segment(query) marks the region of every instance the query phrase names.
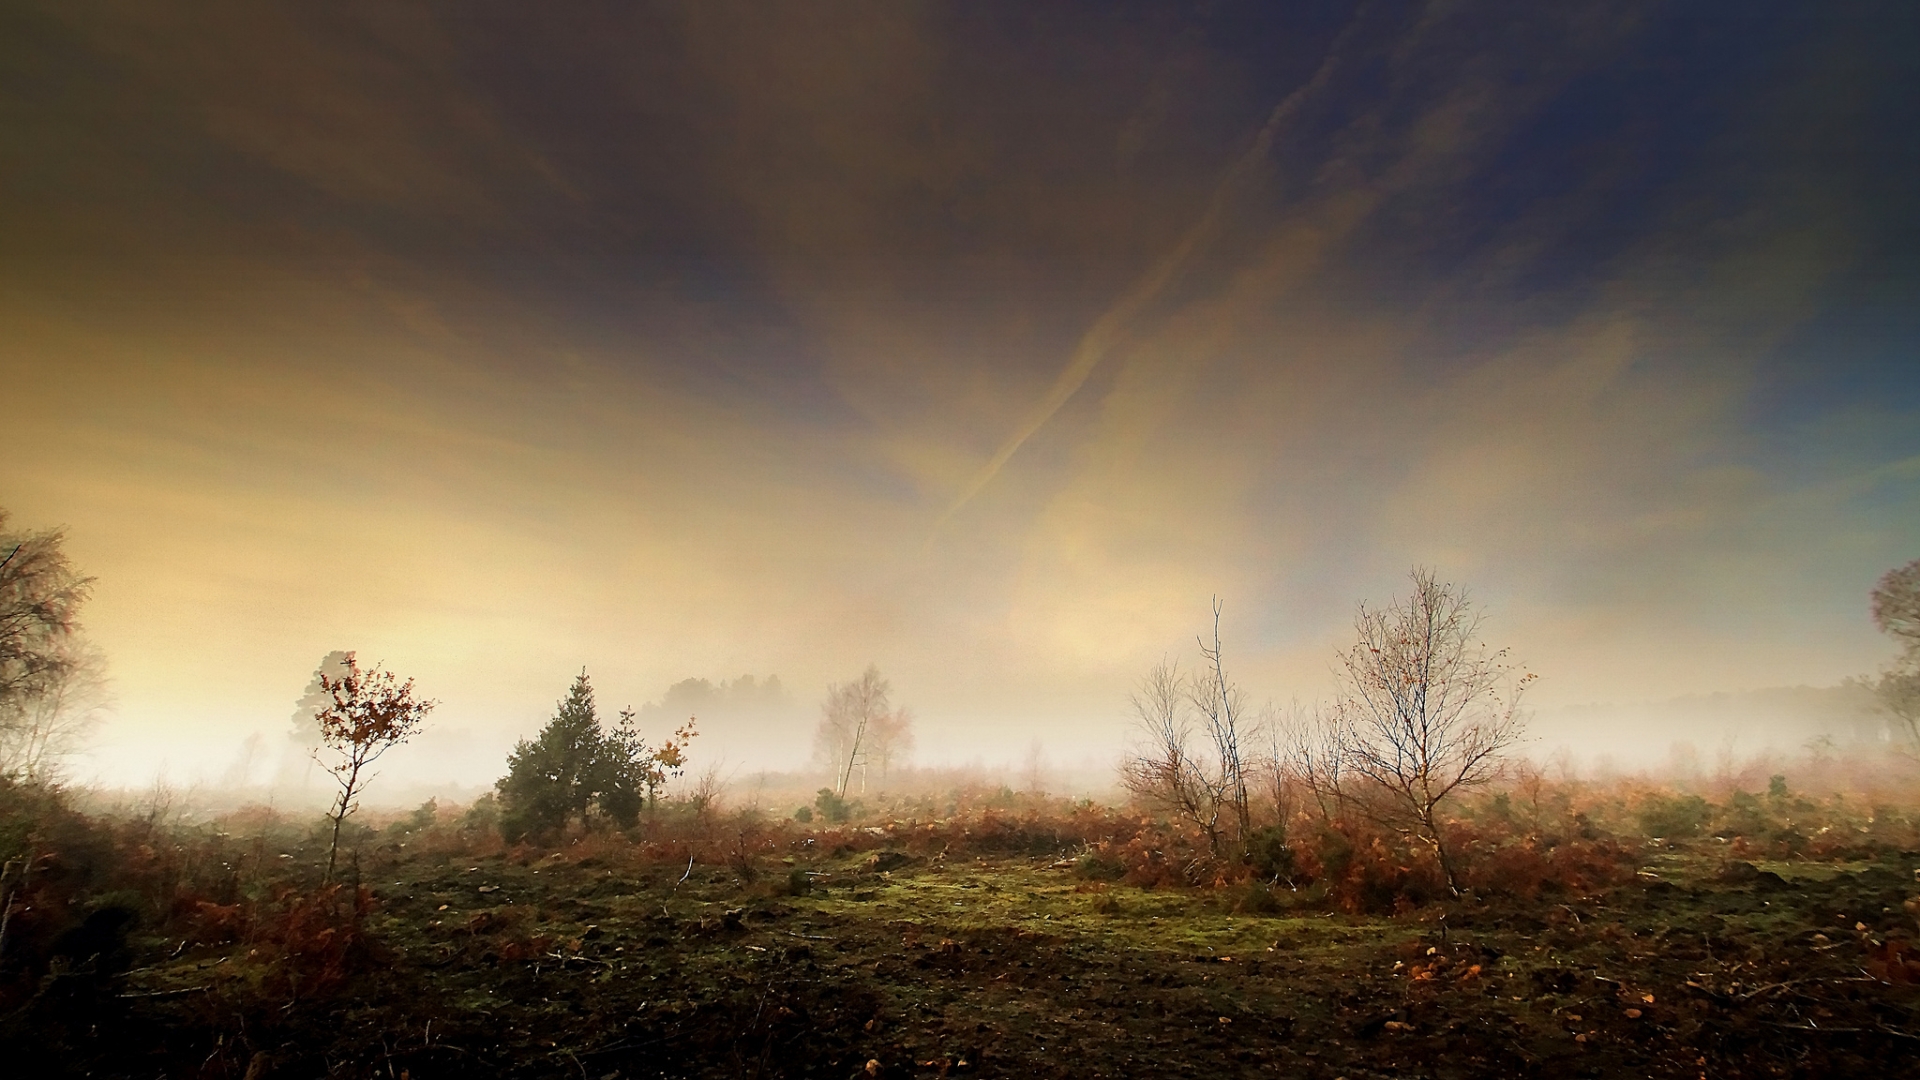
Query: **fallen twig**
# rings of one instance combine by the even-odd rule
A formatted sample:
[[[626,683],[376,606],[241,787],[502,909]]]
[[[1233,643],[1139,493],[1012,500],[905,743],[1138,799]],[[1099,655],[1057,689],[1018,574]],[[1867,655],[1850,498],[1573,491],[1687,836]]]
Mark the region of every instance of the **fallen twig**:
[[[1828,1027],[1824,1028],[1811,1025],[1797,1025],[1774,1022],[1767,1022],[1769,1026],[1780,1029],[1810,1033],[1829,1034],[1878,1034],[1903,1039],[1920,1041],[1920,1035],[1881,1025],[1870,1027]]]
[[[1869,977],[1848,977],[1844,978],[1809,978],[1789,980],[1766,985],[1743,994],[1729,996],[1735,1001],[1744,1002],[1769,992],[1797,985],[1828,983],[1867,983],[1880,981]]]
[[[553,951],[545,955],[564,964],[570,962],[580,962],[590,964],[595,964],[606,967],[612,967],[611,962],[576,954],[569,955]]]
[[[149,999],[175,997],[211,990],[211,984],[199,986],[166,990],[129,992],[116,995],[119,999]]]
[[[602,1048],[582,1051],[580,1056],[593,1057],[621,1053],[632,1050],[647,1048],[667,1041],[671,1036],[663,1035],[649,1039],[626,1042]]]

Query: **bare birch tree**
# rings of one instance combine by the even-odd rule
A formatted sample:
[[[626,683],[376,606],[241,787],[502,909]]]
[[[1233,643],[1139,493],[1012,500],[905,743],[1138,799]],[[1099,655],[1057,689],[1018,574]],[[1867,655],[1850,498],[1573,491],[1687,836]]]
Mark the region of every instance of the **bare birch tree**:
[[[1229,681],[1224,668],[1219,627],[1222,604],[1216,596],[1213,603],[1212,645],[1200,638],[1200,651],[1206,666],[1188,684],[1189,698],[1203,722],[1217,761],[1215,773],[1221,800],[1233,817],[1237,841],[1243,850],[1252,831],[1247,759],[1242,749],[1242,695],[1238,687]]]
[[[1438,809],[1451,795],[1492,781],[1500,773],[1504,753],[1523,736],[1519,699],[1533,675],[1516,675],[1505,650],[1488,651],[1479,638],[1480,619],[1462,589],[1437,581],[1432,571],[1418,567],[1411,572],[1412,593],[1380,610],[1362,604],[1355,622],[1358,641],[1341,656],[1342,692],[1334,707],[1333,749],[1341,774],[1336,789],[1387,825],[1412,833],[1432,847],[1450,890],[1458,894],[1457,869],[1441,828]]]
[[[912,713],[904,707],[896,707],[877,716],[869,726],[866,737],[868,749],[864,756],[867,763],[877,770],[882,778],[889,776],[892,768],[905,762],[914,748],[915,738]]]
[[[1288,717],[1283,730],[1275,733],[1273,743],[1276,770],[1297,783],[1313,797],[1318,814],[1324,821],[1337,818],[1345,804],[1342,796],[1345,780],[1336,721],[1317,706],[1310,710],[1296,707]]]
[[[875,729],[886,727],[894,715],[889,699],[891,687],[875,665],[869,665],[860,678],[841,684],[830,685],[822,707],[822,719],[816,733],[816,747],[832,771],[837,797],[844,798],[856,769],[860,770],[864,789],[866,770],[873,757]]]

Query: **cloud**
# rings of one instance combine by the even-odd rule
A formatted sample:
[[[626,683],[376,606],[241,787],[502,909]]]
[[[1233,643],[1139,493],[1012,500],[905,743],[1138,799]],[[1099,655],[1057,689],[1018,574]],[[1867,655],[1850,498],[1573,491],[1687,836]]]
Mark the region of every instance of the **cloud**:
[[[127,724],[278,722],[320,652],[354,646],[414,672],[479,739],[534,724],[583,662],[611,700],[649,701],[678,679],[778,672],[799,698],[878,661],[942,747],[1045,723],[1097,745],[1138,666],[1186,645],[1216,593],[1256,694],[1313,696],[1357,599],[1382,599],[1417,561],[1467,583],[1564,700],[1825,679],[1872,665],[1856,585],[1897,561],[1915,523],[1912,379],[1867,364],[1852,294],[1865,273],[1887,311],[1908,309],[1912,282],[1893,255],[1912,201],[1882,177],[1900,144],[1885,67],[1838,75],[1858,27],[1742,22],[1704,50],[1679,14],[1596,5],[1526,11],[1475,3],[1358,7],[1310,24],[1266,9],[877,5],[656,9],[481,19],[369,9],[59,7],[16,14],[7,54],[49,106],[8,112],[0,224],[23,241],[0,275],[0,371],[15,418],[0,498],[24,522],[64,523],[101,589],[93,624],[121,671]],[[1896,319],[1873,347],[1898,358],[1912,342]]]

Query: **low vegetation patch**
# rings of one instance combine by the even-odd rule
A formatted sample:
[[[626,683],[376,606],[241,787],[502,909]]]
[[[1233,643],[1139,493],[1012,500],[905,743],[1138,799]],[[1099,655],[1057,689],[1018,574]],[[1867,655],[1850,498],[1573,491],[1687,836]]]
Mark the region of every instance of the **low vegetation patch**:
[[[367,825],[325,886],[331,826],[252,811],[197,823],[78,813],[57,790],[5,785],[9,916],[0,967],[6,1053],[35,1076],[717,1076],[1162,1075],[1196,1073],[1691,1076],[1849,1075],[1899,1075],[1920,1035],[1920,833],[1912,816],[1843,798],[1660,796],[1699,809],[1691,835],[1648,834],[1650,792],[1627,785],[1537,784],[1470,799],[1446,822],[1464,888],[1453,896],[1422,838],[1336,817],[1295,814],[1251,860],[1210,860],[1207,837],[1137,809],[1029,797],[934,820],[877,816],[832,824],[663,801],[628,829],[577,826],[543,844],[506,844],[465,809],[434,806]]]

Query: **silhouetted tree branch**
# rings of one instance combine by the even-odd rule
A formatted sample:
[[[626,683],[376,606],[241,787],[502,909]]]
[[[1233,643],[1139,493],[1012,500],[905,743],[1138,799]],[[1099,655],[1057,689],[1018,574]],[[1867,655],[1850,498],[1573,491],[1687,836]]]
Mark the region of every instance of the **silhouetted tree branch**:
[[[370,778],[367,769],[391,748],[407,741],[420,730],[437,702],[413,698],[414,680],[400,681],[396,675],[377,666],[362,672],[352,651],[344,655],[344,673],[337,677],[323,673],[318,677],[329,702],[317,714],[322,745],[335,759],[320,762],[333,776],[341,789],[328,815],[332,825],[326,880],[332,882],[343,821],[359,807],[358,799]]]

